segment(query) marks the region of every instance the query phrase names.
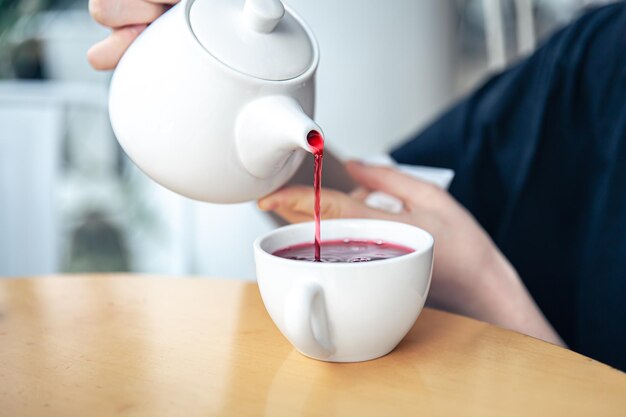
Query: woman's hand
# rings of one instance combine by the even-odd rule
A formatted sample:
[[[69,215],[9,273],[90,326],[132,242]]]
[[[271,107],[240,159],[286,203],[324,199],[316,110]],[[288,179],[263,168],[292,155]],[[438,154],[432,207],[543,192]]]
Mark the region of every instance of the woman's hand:
[[[561,340],[545,319],[524,287],[516,272],[475,219],[445,191],[435,186],[418,180],[386,167],[371,167],[356,163],[348,163],[346,167],[351,176],[363,187],[350,195],[332,190],[323,190],[321,205],[322,218],[374,218],[391,220],[416,225],[431,233],[435,240],[435,259],[429,300],[430,304],[526,333],[562,345]],[[312,221],[313,193],[311,188],[298,186],[284,188],[260,200],[259,207],[264,210],[272,210],[290,222]],[[403,213],[395,214],[371,208],[362,201],[370,191],[381,191],[403,200],[405,209]]]
[[[89,9],[92,16],[97,22],[112,29],[111,35],[102,41],[92,46],[88,52],[88,60],[95,69],[102,70],[109,70],[115,67],[128,47],[147,26],[180,0],[89,0]]]

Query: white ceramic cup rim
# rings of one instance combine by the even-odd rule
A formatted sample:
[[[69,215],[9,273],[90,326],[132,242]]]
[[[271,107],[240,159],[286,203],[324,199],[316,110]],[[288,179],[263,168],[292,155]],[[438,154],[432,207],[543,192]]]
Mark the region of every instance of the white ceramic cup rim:
[[[363,224],[364,227],[371,226],[378,226],[393,225],[393,227],[400,227],[407,231],[405,233],[418,235],[425,241],[420,247],[402,242],[397,242],[392,239],[388,240],[384,236],[374,235],[363,239],[381,239],[390,243],[400,244],[409,247],[414,250],[413,252],[388,259],[378,260],[370,262],[340,263],[306,262],[278,257],[267,251],[264,247],[265,242],[279,234],[285,234],[295,229],[300,229],[304,228],[313,230],[314,226],[314,222],[301,223],[284,226],[267,233],[257,238],[253,245],[254,249],[258,256],[270,258],[272,262],[285,263],[302,267],[305,262],[307,268],[366,268],[379,266],[390,263],[407,260],[419,257],[430,250],[434,245],[434,239],[430,233],[418,227],[404,223],[386,220],[351,218],[353,219],[331,219],[322,221],[322,241],[324,241],[324,225],[329,225],[333,224],[341,226],[343,224],[354,226],[354,224]],[[310,242],[312,240],[296,242],[284,244],[282,247],[290,246]],[[345,236],[347,239],[351,236]]]

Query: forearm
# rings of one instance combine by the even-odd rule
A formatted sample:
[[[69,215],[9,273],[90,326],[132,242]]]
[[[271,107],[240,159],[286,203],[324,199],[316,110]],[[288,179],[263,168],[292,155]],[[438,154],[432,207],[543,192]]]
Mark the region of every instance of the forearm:
[[[534,301],[515,270],[498,250],[494,255],[489,265],[477,279],[478,285],[472,285],[474,294],[470,298],[474,301],[468,306],[473,317],[559,345],[566,346],[562,340],[550,324]]]

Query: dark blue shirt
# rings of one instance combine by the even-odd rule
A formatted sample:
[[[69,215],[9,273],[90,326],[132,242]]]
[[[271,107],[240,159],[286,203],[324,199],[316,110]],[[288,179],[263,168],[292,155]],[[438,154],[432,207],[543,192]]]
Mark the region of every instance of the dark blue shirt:
[[[544,314],[572,349],[626,371],[626,3],[622,2],[591,11],[553,36],[529,58],[491,79],[474,93],[451,109],[423,132],[391,154],[397,162],[453,168],[457,173],[449,191],[476,217],[517,270]]]

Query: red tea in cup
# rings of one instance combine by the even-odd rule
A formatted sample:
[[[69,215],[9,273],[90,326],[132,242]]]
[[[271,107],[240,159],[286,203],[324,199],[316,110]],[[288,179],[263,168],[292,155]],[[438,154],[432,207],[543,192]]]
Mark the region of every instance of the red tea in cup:
[[[321,242],[320,253],[319,260],[316,256],[314,243],[304,243],[286,247],[273,252],[273,255],[288,259],[314,262],[337,263],[346,263],[367,262],[392,258],[408,254],[415,251],[411,248],[401,245],[380,240],[371,240],[343,239],[341,240],[330,240]]]

